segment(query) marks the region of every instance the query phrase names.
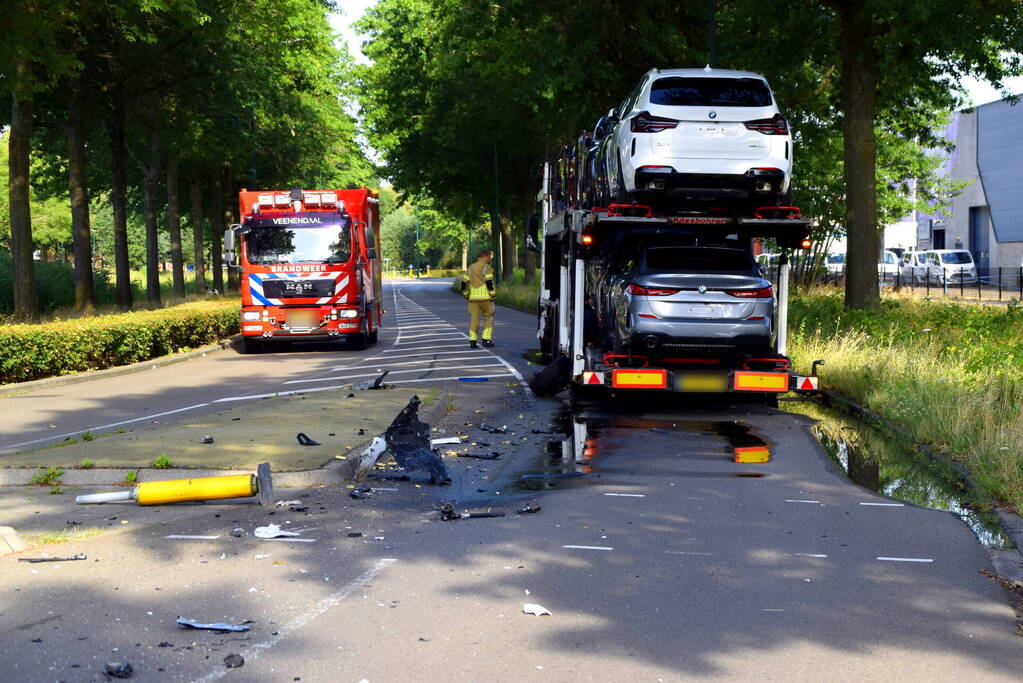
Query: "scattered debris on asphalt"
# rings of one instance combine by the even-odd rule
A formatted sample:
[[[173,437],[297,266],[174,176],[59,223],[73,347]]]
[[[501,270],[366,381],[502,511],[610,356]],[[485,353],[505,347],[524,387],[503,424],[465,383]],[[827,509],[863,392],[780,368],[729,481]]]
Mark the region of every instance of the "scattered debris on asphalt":
[[[551,612],[541,605],[530,603],[524,603],[522,609],[523,613],[539,616],[549,615],[553,616]]]
[[[283,530],[279,525],[273,524],[269,525],[255,528],[254,535],[259,538],[268,539],[283,537],[295,537],[301,535],[296,532]]]
[[[372,489],[368,487],[358,487],[350,491],[349,496],[354,499],[364,499],[370,497],[372,494]]]
[[[214,438],[210,435],[206,435],[201,438],[201,443],[206,444],[210,444],[214,443]]]
[[[444,437],[444,438],[431,439],[431,446],[445,445],[450,444],[461,444],[462,440],[458,437]]]
[[[541,511],[541,506],[537,504],[528,504],[523,507],[517,510],[517,514],[530,514],[537,513]]]
[[[241,668],[244,664],[244,659],[241,655],[237,654],[228,654],[224,659],[224,663],[227,668]]]
[[[301,505],[302,501],[297,499],[296,500],[282,501],[278,501],[275,503],[276,507],[290,507],[294,505]]]
[[[477,459],[484,460],[494,460],[500,458],[502,454],[498,452],[492,452],[489,454],[479,454],[467,453],[457,454],[456,457]]]
[[[452,521],[460,519],[481,518],[491,518],[504,517],[506,513],[489,511],[483,512],[472,512],[466,511],[460,512],[456,512],[452,504],[445,504],[440,506],[441,520],[446,521]]]
[[[233,537],[242,537],[246,533],[244,529],[236,527],[231,531],[230,535]]]
[[[419,419],[417,411],[422,402],[417,395],[411,398],[408,404],[395,419],[383,435],[388,449],[400,467],[408,474],[418,469],[429,472],[431,483],[449,484],[451,479],[441,457],[430,449],[430,426]]]
[[[349,538],[359,538],[363,536],[362,532],[351,532],[347,534],[348,539]]]
[[[303,446],[320,446],[321,444],[307,436],[305,433],[300,432],[296,436],[298,443]]]
[[[251,627],[248,625],[252,622],[243,622],[240,624],[233,624],[221,622],[206,623],[180,617],[177,617],[177,624],[183,627],[191,629],[220,631],[223,632],[240,632],[249,631]]]
[[[83,554],[78,554],[68,557],[51,557],[29,558],[18,558],[18,562],[35,563],[56,562],[71,561],[86,560],[87,556]]]
[[[121,662],[109,662],[104,665],[101,670],[105,676],[121,679],[126,679],[131,677],[134,671],[132,665],[126,661]]]
[[[485,423],[481,423],[478,428],[482,431],[495,434],[507,434],[507,424],[500,427],[488,427]]]
[[[363,380],[358,382],[353,385],[353,388],[357,390],[377,390],[386,388],[383,382],[384,378],[391,372],[389,370],[384,372],[373,380]]]

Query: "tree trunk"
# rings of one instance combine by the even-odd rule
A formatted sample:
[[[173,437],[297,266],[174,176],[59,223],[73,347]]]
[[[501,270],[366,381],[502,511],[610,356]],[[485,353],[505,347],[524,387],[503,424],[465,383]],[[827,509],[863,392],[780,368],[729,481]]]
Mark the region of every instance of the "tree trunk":
[[[173,296],[180,299],[185,297],[184,270],[181,235],[179,197],[178,166],[177,156],[170,154],[167,160],[166,168],[167,178],[167,207],[172,265]]]
[[[31,66],[25,59],[17,58],[15,62],[12,112],[9,141],[9,200],[12,266],[12,281],[14,312],[15,318],[30,319],[36,317],[38,306],[33,251],[29,185],[30,173],[30,141],[32,129],[32,112],[33,104],[29,83]]]
[[[468,242],[464,242],[462,246],[461,253],[461,267],[462,271],[466,271],[468,267]]]
[[[199,173],[197,172],[192,175],[189,188],[191,208],[191,219],[194,249],[193,253],[195,273],[195,291],[198,296],[205,296],[206,286],[205,281],[204,234],[202,196]]]
[[[222,247],[222,236],[224,232],[223,219],[223,191],[221,177],[214,172],[211,200],[211,227],[212,233],[211,252],[212,287],[219,293],[224,293]]]
[[[533,284],[536,280],[536,253],[528,248],[528,233],[530,218],[536,207],[535,199],[531,197],[523,203],[522,209],[524,216],[522,239],[524,245],[523,256],[524,284]]]
[[[234,183],[230,167],[225,165],[222,170],[222,188],[224,193],[223,222],[225,231],[229,226],[235,222],[235,217],[234,208],[237,197],[233,192]],[[239,276],[239,270],[229,267],[228,272],[228,281],[227,283],[228,291],[240,291]],[[236,252],[240,248],[240,244],[236,244]]]
[[[153,305],[159,305],[161,300],[159,268],[160,262],[157,216],[157,192],[161,165],[161,138],[158,114],[154,123],[150,128],[150,155],[149,164],[144,170],[143,200],[146,232],[146,287],[147,301]]]
[[[494,278],[496,282],[501,282],[503,278],[503,270],[501,262],[501,240],[500,217],[495,208],[490,214],[491,222],[491,244],[489,248],[494,252],[494,258],[492,261],[492,266],[495,271]],[[469,259],[473,258],[470,253]]]
[[[501,250],[503,278],[507,281],[511,281],[517,264],[517,249],[515,243],[511,222],[507,217],[502,217],[500,223],[502,243],[502,250]]]
[[[127,155],[125,137],[125,125],[126,115],[123,91],[118,91],[115,97],[113,114],[110,129],[111,163],[112,169],[112,188],[110,200],[113,216],[116,303],[121,310],[130,310],[132,303],[127,231],[126,195],[127,188],[126,171]]]
[[[91,237],[85,144],[84,114],[82,109],[81,86],[80,80],[71,84],[68,100],[68,120],[67,129],[68,151],[68,185],[70,201],[74,262],[75,296],[75,309],[84,312],[94,310],[94,290]]]
[[[846,192],[847,249],[845,307],[849,309],[881,310],[877,277],[878,245],[876,194],[876,138],[874,129],[878,75],[877,57],[871,27],[871,18],[863,2],[852,2],[839,7],[842,68],[842,94],[844,149],[844,173]]]

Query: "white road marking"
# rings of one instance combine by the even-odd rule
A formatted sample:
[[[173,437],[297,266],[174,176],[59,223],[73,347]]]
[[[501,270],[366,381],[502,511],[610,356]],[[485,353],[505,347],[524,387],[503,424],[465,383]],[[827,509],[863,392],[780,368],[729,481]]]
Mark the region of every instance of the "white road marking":
[[[788,555],[800,557],[823,558],[827,558],[829,555],[825,554],[799,553],[791,553]]]
[[[866,506],[896,507],[904,507],[904,504],[900,503],[876,503],[860,502],[859,505]]]
[[[574,545],[562,545],[561,548],[572,549],[581,549],[590,550],[607,551],[611,551],[615,548],[611,547],[596,546]]]
[[[880,557],[875,558],[880,561],[907,562],[927,563],[931,563],[935,560],[928,558],[913,558],[891,557]]]
[[[346,368],[342,370],[362,370],[375,369],[377,374],[390,367],[421,365],[432,363],[455,363],[470,360],[491,360],[491,357],[485,356],[468,356],[455,358],[387,363],[376,363],[371,366]],[[329,377],[305,379],[301,380],[289,380],[282,384],[290,384],[328,381],[340,379],[340,376],[329,376]],[[457,366],[435,365],[421,368],[417,371],[426,372],[436,370],[454,369],[474,366]],[[391,371],[391,374],[395,374],[408,371]],[[486,367],[495,367],[500,364],[491,364]],[[408,370],[412,372],[417,370]]]
[[[792,503],[804,503],[819,504],[819,500],[806,500],[790,499],[786,499],[785,502]]]
[[[431,372],[437,370],[452,370],[482,368],[497,367],[501,367],[500,363],[492,363],[488,364],[447,366],[434,368],[421,368],[405,370],[396,370],[390,371],[388,376],[399,374]],[[372,377],[380,376],[381,372],[374,372],[358,374],[335,376],[320,379],[300,380],[293,380],[283,383],[288,384],[311,382],[331,381]]]
[[[455,347],[466,348],[466,343],[463,341],[462,343],[454,344],[437,344],[405,349],[389,349],[381,352],[384,353],[404,353],[407,351],[423,351],[436,348],[453,348]],[[425,344],[429,342],[421,342]]]
[[[318,539],[300,538],[278,537],[279,538],[261,539],[264,540],[271,541],[292,542],[309,543],[314,542]]]
[[[420,333],[409,335],[402,335],[402,339],[417,339],[429,337],[448,337],[457,336],[460,334],[453,327],[451,330],[437,331],[439,332]],[[418,342],[405,342],[408,343],[420,343]]]
[[[323,614],[342,601],[366,583],[371,581],[387,567],[398,560],[388,558],[379,560],[375,565],[361,575],[338,590],[317,602],[312,608],[282,626],[276,627],[274,635],[247,648],[240,653],[246,660],[255,660],[263,652],[267,651],[317,617]],[[232,670],[220,665],[198,680],[204,683],[220,679],[227,675]]]
[[[492,374],[470,375],[457,376],[435,377],[417,379],[397,380],[392,382],[388,380],[387,384],[415,383],[422,382],[433,382],[451,380],[457,380],[463,377],[482,378],[512,377],[512,375],[505,373],[498,374]]]
[[[165,538],[170,539],[200,540],[215,540],[220,538],[222,536],[218,535],[213,536],[207,535],[193,535],[174,534],[170,535],[166,535]]]
[[[472,349],[464,348],[463,350],[455,351],[447,351],[433,352],[410,354],[406,354],[401,357],[420,357],[446,355],[454,355],[470,353],[475,353],[477,354],[485,352],[481,349]],[[339,367],[334,369],[334,371],[342,371],[350,369],[356,369],[353,367]],[[458,347],[464,347],[464,344],[459,344]]]
[[[715,554],[710,552],[684,551],[679,551],[670,550],[664,551],[666,555],[667,554],[687,555],[704,556],[709,556]]]
[[[46,437],[4,446],[1,448],[6,449],[19,447],[56,439],[63,439],[79,435],[87,431],[91,432],[118,427],[124,425],[153,419],[186,411],[208,406],[211,403],[202,403],[173,410],[148,415],[141,417],[121,421],[93,427],[88,427],[82,430],[62,434],[52,435]]]
[[[624,497],[646,497],[646,494],[640,494],[618,493],[604,493],[603,495],[607,496]]]

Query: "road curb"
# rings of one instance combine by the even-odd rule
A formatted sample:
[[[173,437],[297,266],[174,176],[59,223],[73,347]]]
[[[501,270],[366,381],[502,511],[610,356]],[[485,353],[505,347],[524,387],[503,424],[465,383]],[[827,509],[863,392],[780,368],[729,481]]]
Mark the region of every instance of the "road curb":
[[[81,383],[153,370],[157,368],[182,362],[234,347],[241,335],[236,335],[230,338],[219,340],[217,343],[189,351],[160,357],[127,365],[80,373],[52,377],[32,381],[0,385],[0,397],[6,397],[35,391]]]
[[[131,473],[137,473],[137,483],[178,479],[253,473],[251,470],[239,469],[175,468],[158,469],[150,466],[127,468],[67,468],[59,478],[62,486],[128,486],[124,479]],[[284,488],[345,483],[353,478],[359,454],[377,435],[373,433],[345,454],[345,460],[336,457],[320,467],[312,469],[277,472],[273,473],[273,486]],[[420,419],[433,428],[447,415],[447,406],[451,396],[450,392],[442,391],[437,394],[436,400],[420,409]],[[39,468],[0,468],[0,486],[29,486],[31,478]]]
[[[930,448],[917,445],[917,452],[933,461],[950,465],[960,476],[965,487],[979,499],[989,503],[997,517],[1002,530],[1015,546],[1013,550],[1003,551],[988,549],[997,574],[1006,580],[1023,586],[1023,517],[996,507],[995,502],[980,491],[968,470],[964,465]],[[822,390],[818,393],[826,404],[857,419],[884,427],[904,438],[909,439],[909,435],[903,427],[838,393],[830,390]]]

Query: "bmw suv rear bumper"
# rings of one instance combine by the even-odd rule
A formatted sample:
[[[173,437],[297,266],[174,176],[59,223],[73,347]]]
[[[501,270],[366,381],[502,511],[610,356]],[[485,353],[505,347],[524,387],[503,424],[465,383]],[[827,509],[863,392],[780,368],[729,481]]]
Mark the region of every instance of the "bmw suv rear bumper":
[[[688,321],[684,322],[634,317],[632,319],[633,324],[629,333],[630,348],[637,353],[658,350],[665,352],[684,350],[717,349],[761,350],[773,346],[773,334],[769,320]]]
[[[703,200],[727,199],[742,200],[762,197],[766,200],[783,194],[787,187],[786,173],[779,169],[766,169],[752,168],[741,174],[711,173],[681,173],[667,166],[654,167],[640,167],[635,174],[635,188],[638,193],[658,193],[671,198]]]

